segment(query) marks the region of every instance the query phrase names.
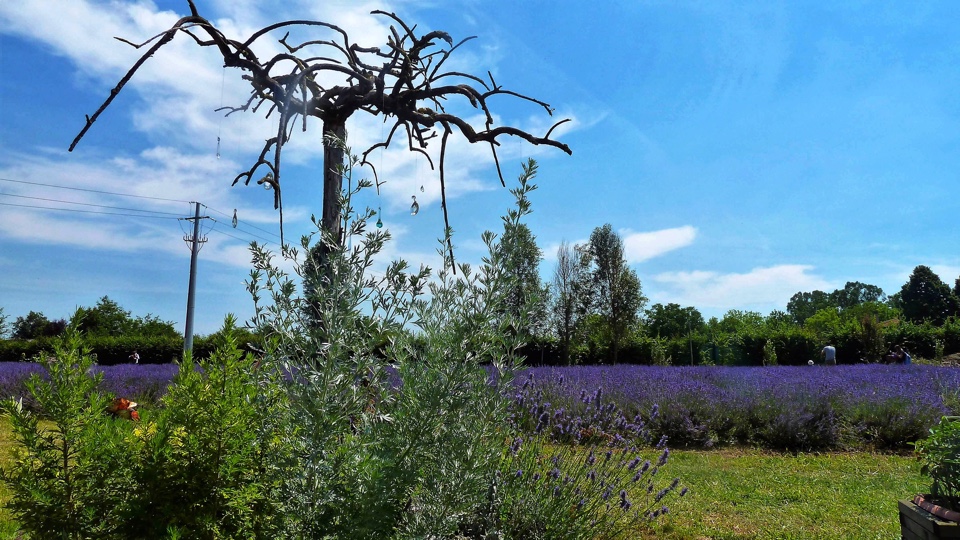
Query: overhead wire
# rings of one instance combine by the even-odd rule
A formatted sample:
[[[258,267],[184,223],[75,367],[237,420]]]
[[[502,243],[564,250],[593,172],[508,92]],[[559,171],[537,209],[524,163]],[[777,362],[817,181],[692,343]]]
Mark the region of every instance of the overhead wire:
[[[72,201],[7,193],[0,193],[0,196],[13,197],[48,202],[127,211],[125,212],[110,212],[46,206],[10,203],[0,202],[1,206],[6,206],[44,210],[127,217],[138,217],[156,219],[175,219],[179,221],[193,219],[184,217],[181,213],[159,211]],[[146,196],[115,192],[12,179],[0,177],[0,181],[101,194],[142,199],[192,204],[193,201],[159,197]],[[261,240],[266,243],[274,244],[276,241],[246,230],[239,230],[242,234]],[[254,229],[279,239],[278,234],[248,223],[243,223],[244,226]],[[243,242],[249,242],[249,240],[220,230],[211,226],[211,230]],[[204,208],[227,217],[231,216],[217,209],[201,203]],[[223,223],[211,217],[212,222]]]
[[[63,200],[6,193],[0,192],[0,196],[4,196],[11,197],[59,203],[102,208],[117,210],[122,210],[146,213],[147,214],[156,214],[174,216],[182,215],[178,213],[138,209],[139,208],[120,207],[114,206]],[[53,210],[58,208],[49,208]]]
[[[270,235],[278,239],[280,238],[280,235],[267,230],[256,226],[251,224],[241,220],[241,223],[246,226],[257,230]],[[226,217],[232,219],[231,215],[227,213],[211,207],[201,203],[203,207]],[[247,233],[255,236],[257,236],[252,233]]]
[[[264,241],[268,243],[277,243],[276,241],[264,237],[247,231],[240,230],[239,232],[241,232],[247,235]],[[224,224],[224,223],[216,219],[217,218],[209,217],[210,220],[217,224]],[[232,229],[232,224],[231,227]]]
[[[180,218],[169,216],[159,216],[139,214],[135,214],[111,212],[105,212],[89,210],[62,208],[47,207],[43,206],[8,203],[0,202],[0,205],[7,206],[27,208],[46,210],[93,214],[146,218],[157,219],[178,219]]]
[[[51,184],[4,178],[0,177],[0,181],[24,184],[48,187],[103,194],[144,199],[164,201],[168,202],[191,203],[192,201],[158,197],[138,195],[123,193],[98,190]]]
[[[214,227],[210,231],[235,239],[240,241],[249,243],[248,240],[231,234]],[[266,243],[273,243],[268,241],[265,240]]]

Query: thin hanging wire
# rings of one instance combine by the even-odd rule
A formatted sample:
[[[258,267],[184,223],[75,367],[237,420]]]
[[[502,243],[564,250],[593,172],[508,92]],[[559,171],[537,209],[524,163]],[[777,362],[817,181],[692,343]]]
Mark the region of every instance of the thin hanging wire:
[[[221,137],[223,118],[224,117],[222,113],[218,112],[220,114],[220,118],[218,124],[217,144],[216,151],[216,158],[219,160],[221,156]],[[226,65],[223,66],[222,73],[220,102],[220,104],[218,111],[222,111],[223,107],[224,94]]]

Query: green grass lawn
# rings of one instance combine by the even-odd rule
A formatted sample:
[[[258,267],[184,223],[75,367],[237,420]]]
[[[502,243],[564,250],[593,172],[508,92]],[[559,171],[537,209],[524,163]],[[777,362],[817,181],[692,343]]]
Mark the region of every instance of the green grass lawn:
[[[669,501],[670,513],[655,529],[655,537],[675,539],[900,539],[897,500],[925,491],[926,481],[918,472],[918,463],[910,456],[868,453],[841,453],[788,455],[752,450],[716,450],[712,451],[677,451],[671,453],[671,460],[664,472],[667,476],[679,476],[691,491],[686,497]]]
[[[684,498],[671,497],[666,500],[671,512],[652,530],[637,535],[648,538],[690,539],[899,539],[897,500],[925,490],[926,482],[919,474],[917,462],[910,456],[868,453],[843,453],[790,455],[753,450],[671,451],[671,460],[663,472],[665,478],[679,477],[691,492]],[[0,417],[0,465],[8,462],[13,447],[9,419]],[[6,508],[0,508],[0,540],[16,538],[16,526]],[[0,505],[9,498],[9,491],[0,483]]]

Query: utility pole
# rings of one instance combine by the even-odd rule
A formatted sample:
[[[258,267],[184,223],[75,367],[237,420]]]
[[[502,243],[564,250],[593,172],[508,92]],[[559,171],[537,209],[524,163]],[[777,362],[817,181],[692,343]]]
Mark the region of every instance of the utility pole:
[[[209,216],[200,217],[200,203],[195,201],[195,214],[193,218],[183,218],[193,222],[193,232],[192,236],[184,236],[184,241],[189,243],[191,247],[191,256],[186,317],[184,337],[184,354],[192,352],[193,336],[196,278],[198,252],[202,243],[206,242],[206,238],[200,238],[199,227],[200,219],[205,219]]]

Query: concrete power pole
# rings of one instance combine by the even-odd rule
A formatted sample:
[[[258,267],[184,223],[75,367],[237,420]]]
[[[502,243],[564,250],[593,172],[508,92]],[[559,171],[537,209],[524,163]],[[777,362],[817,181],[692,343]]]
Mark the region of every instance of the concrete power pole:
[[[196,278],[198,253],[200,248],[200,244],[205,242],[207,238],[200,238],[199,227],[200,219],[205,219],[207,216],[200,217],[200,203],[195,201],[195,214],[193,218],[186,218],[186,221],[193,221],[193,232],[192,236],[184,236],[184,241],[189,243],[191,247],[191,256],[186,317],[184,337],[184,354],[192,352],[193,336]]]

